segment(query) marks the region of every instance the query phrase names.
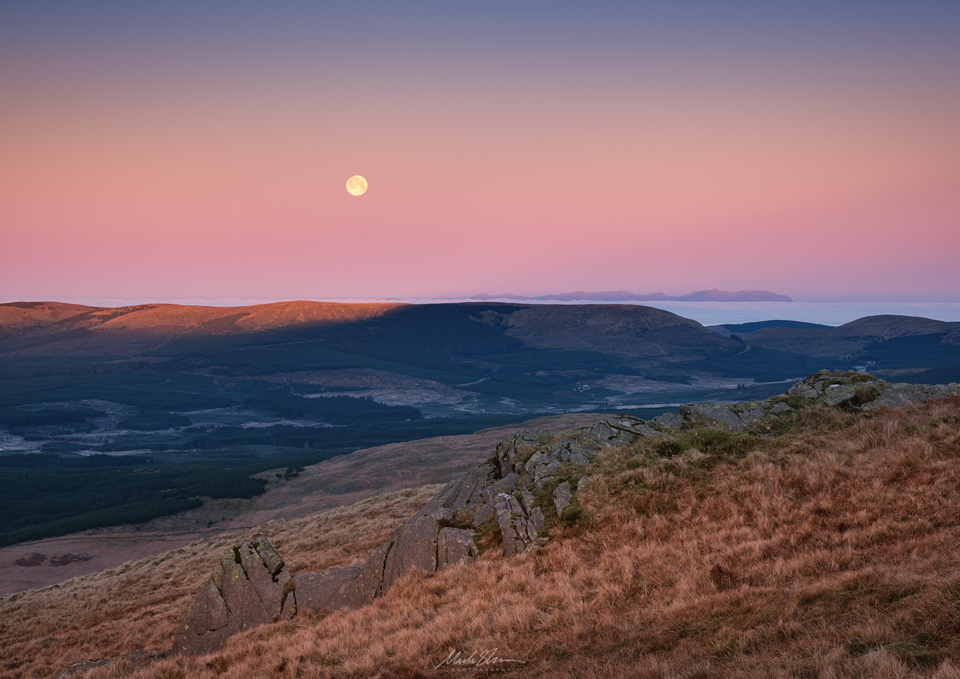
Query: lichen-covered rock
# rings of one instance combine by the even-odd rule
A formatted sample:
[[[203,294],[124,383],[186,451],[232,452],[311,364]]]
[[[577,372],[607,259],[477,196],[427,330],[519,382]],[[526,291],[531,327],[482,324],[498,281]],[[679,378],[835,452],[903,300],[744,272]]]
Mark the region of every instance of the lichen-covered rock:
[[[680,411],[685,420],[730,432],[737,433],[743,431],[745,425],[738,415],[730,409],[737,404],[723,403],[694,403],[681,406]]]
[[[496,455],[499,466],[499,477],[504,477],[511,473],[522,473],[524,469],[524,462],[528,459],[530,454],[541,442],[545,437],[550,437],[555,433],[543,430],[524,430],[497,444]]]
[[[357,585],[363,571],[363,565],[359,565],[338,569],[328,569],[294,575],[297,608],[318,612],[324,610],[331,611],[347,608],[357,608],[366,603]]]
[[[569,482],[565,481],[559,484],[558,484],[553,493],[556,512],[558,516],[562,516],[564,510],[570,503],[573,497],[571,487]]]
[[[764,407],[764,402],[758,401],[751,401],[749,402],[741,402],[736,404],[737,408],[740,412],[735,412],[732,408],[731,411],[736,413],[745,426],[761,420],[765,416]]]
[[[664,413],[654,418],[651,420],[662,428],[672,429],[675,428],[679,428],[685,424],[683,417],[680,413]]]
[[[535,452],[526,464],[525,469],[538,488],[542,489],[551,480],[556,476],[563,465],[568,464],[587,466],[596,452],[584,443],[583,437],[579,436],[573,438],[565,438]],[[588,437],[587,442],[596,440]]]
[[[437,539],[437,566],[439,570],[458,563],[470,563],[476,560],[478,551],[473,539],[474,532],[470,530],[446,527],[440,530]]]
[[[765,408],[765,414],[769,416],[772,415],[776,415],[782,412],[785,412],[793,410],[788,404],[782,402],[778,402]]]
[[[476,510],[488,501],[483,492],[492,484],[502,478],[496,466],[488,463],[484,463],[467,472],[464,476],[450,483],[435,496],[418,514],[428,514],[440,508]]]
[[[218,650],[229,636],[241,631],[294,616],[296,612],[295,583],[283,562],[268,541],[261,540],[250,543],[240,543],[227,550],[220,559],[220,566],[213,574],[190,607],[175,635],[173,650],[176,654],[202,654]]]
[[[394,544],[392,540],[369,552],[361,573],[355,582],[355,587],[358,599],[363,604],[369,603],[383,594],[383,579],[387,557]]]
[[[547,543],[546,538],[539,535],[539,531],[543,529],[545,520],[541,510],[533,505],[533,495],[525,490],[524,494],[518,493],[511,495],[502,494],[497,497],[496,512],[497,522],[503,538],[504,555],[508,557],[527,552]]]
[[[483,496],[488,504],[499,494],[510,494],[518,487],[521,479],[520,475],[516,473],[510,473],[502,479],[495,482],[483,490]]]
[[[825,387],[820,397],[821,402],[828,406],[834,407],[849,402],[856,396],[859,385],[853,384],[832,384]]]
[[[659,436],[660,432],[648,425],[644,420],[628,415],[620,415],[610,420],[602,421],[581,430],[584,434],[591,435],[605,444],[615,446],[628,444],[643,436]]]
[[[944,385],[926,385],[902,383],[894,383],[886,387],[876,399],[864,405],[862,409],[867,411],[876,410],[883,407],[898,408],[911,404],[920,403],[930,400],[946,398],[953,396],[960,396],[960,384],[955,383]]]
[[[495,498],[494,498],[477,512],[474,517],[472,524],[474,527],[478,527],[484,522],[495,516]]]
[[[819,397],[821,392],[813,385],[801,381],[796,383],[787,390],[786,394],[796,394],[808,398],[815,398]]]
[[[437,550],[436,543],[439,527],[437,518],[432,515],[421,515],[404,523],[392,534],[393,546],[388,553],[384,568],[382,590],[386,591],[401,577],[415,567],[427,572],[435,572],[437,568]]]

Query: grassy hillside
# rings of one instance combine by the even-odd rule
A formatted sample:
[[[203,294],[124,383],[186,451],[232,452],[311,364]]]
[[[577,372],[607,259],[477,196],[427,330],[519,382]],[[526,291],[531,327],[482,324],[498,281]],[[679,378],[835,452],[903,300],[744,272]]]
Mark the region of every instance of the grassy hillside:
[[[549,545],[523,557],[504,559],[493,542],[478,562],[430,574],[414,571],[374,604],[357,611],[302,617],[235,636],[214,656],[166,659],[132,672],[120,667],[89,672],[89,677],[298,677],[422,677],[463,675],[440,663],[452,653],[486,653],[523,662],[497,665],[515,676],[544,677],[959,677],[960,667],[960,516],[955,509],[960,485],[960,398],[868,414],[813,407],[782,415],[775,428],[755,428],[737,436],[693,427],[597,454],[589,487],[579,495],[583,511],[554,528]],[[6,673],[50,676],[74,661],[170,645],[173,631],[222,549],[238,536],[226,536],[118,569],[0,600],[0,666]],[[271,539],[294,572],[355,563],[430,495],[426,488],[417,494],[397,494],[309,519],[261,526],[256,533]]]

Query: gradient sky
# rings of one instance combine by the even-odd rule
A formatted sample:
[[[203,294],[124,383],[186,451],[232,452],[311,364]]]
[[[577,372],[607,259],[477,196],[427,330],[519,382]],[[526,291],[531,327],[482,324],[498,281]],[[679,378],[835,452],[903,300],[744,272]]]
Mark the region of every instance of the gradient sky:
[[[0,301],[51,299],[303,299],[453,297],[485,292],[535,295],[576,290],[685,293],[700,289],[766,289],[802,300],[960,300],[960,1],[938,2],[622,2],[181,2],[61,2],[6,0],[0,4]],[[368,178],[368,194],[352,198],[343,185],[353,173]]]

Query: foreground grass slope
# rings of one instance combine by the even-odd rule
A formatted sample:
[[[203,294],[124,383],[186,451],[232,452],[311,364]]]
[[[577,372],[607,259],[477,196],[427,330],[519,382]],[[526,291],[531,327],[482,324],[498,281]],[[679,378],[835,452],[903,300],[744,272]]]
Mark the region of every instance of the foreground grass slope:
[[[547,547],[519,558],[503,559],[493,543],[477,564],[455,566],[431,575],[414,571],[374,604],[358,611],[299,618],[233,637],[215,656],[167,659],[133,671],[123,666],[89,672],[89,677],[369,677],[452,676],[455,671],[440,663],[457,649],[464,657],[494,649],[497,657],[525,661],[497,666],[518,676],[757,677],[960,677],[960,398],[868,414],[814,406],[784,415],[777,425],[733,435],[707,429],[685,429],[599,454],[579,500],[582,510],[559,522]],[[2,601],[3,669],[47,677],[73,661],[144,648],[168,648],[174,627],[230,537],[145,562]],[[330,519],[263,526],[259,533],[271,539],[295,571],[356,562],[428,492],[402,497],[395,495],[340,511],[355,525],[333,533]]]

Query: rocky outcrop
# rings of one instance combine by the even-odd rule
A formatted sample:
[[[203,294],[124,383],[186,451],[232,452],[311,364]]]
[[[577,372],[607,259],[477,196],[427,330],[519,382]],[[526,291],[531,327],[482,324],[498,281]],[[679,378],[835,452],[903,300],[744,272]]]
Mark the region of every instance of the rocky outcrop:
[[[227,637],[242,630],[293,616],[298,610],[323,611],[360,607],[385,594],[399,579],[414,569],[430,572],[478,559],[477,534],[500,536],[506,558],[527,553],[548,543],[548,527],[562,522],[570,507],[577,509],[578,496],[589,484],[588,467],[599,450],[626,445],[644,437],[661,437],[666,430],[689,426],[707,426],[735,433],[809,404],[865,410],[902,405],[960,394],[960,385],[892,385],[867,374],[820,372],[793,385],[786,394],[762,401],[731,403],[695,403],[682,406],[680,412],[659,416],[648,422],[625,414],[564,434],[541,430],[522,431],[498,444],[495,456],[445,487],[418,512],[395,530],[390,540],[369,553],[363,564],[290,576],[280,557],[266,541],[243,543],[225,552],[219,567],[195,600],[175,636],[175,653],[205,653],[218,649]]]
[[[297,610],[294,582],[283,561],[266,539],[249,543],[240,543],[227,550],[220,559],[220,566],[214,572],[190,607],[175,635],[173,651],[178,654],[202,654],[219,649],[227,638],[238,632],[272,622],[293,617]]]
[[[175,653],[198,654],[216,651],[231,634],[294,615],[298,610],[323,611],[358,608],[385,594],[398,580],[415,568],[429,572],[478,559],[479,551],[474,537],[481,528],[499,533],[506,557],[522,554],[546,544],[547,513],[557,522],[566,507],[575,501],[581,475],[598,449],[627,443],[640,436],[661,434],[638,419],[626,416],[576,431],[569,438],[541,430],[523,431],[498,445],[496,456],[445,487],[418,512],[395,530],[389,541],[371,552],[362,565],[304,573],[291,577],[281,559],[266,541],[237,545],[225,553],[218,568],[193,602],[175,637]],[[541,507],[533,490],[546,491],[550,500]]]
[[[362,579],[364,565],[338,569],[328,569],[294,575],[294,590],[298,608],[316,611],[330,611],[345,608],[355,608],[369,602],[373,597],[365,597],[361,588],[357,586]]]
[[[764,401],[695,403],[682,405],[679,412],[657,416],[650,424],[662,430],[678,428],[687,425],[701,425],[735,433],[742,432],[748,425],[770,420],[780,414],[801,407],[818,404],[825,406],[869,412],[885,407],[896,408],[914,403],[960,395],[960,384],[938,385],[892,384],[865,373],[835,373],[823,370],[792,385],[783,396],[775,396]]]
[[[529,490],[523,489],[517,494],[499,494],[496,498],[495,510],[497,523],[503,539],[504,556],[509,557],[528,552],[547,543],[547,537],[541,533],[545,526],[545,517],[540,507],[536,506],[533,495]]]
[[[897,408],[912,404],[960,395],[960,384],[928,385],[901,383],[890,383],[865,373],[833,373],[823,370],[796,383],[787,391],[787,395],[797,395],[828,406],[867,411],[874,411],[884,407]]]

